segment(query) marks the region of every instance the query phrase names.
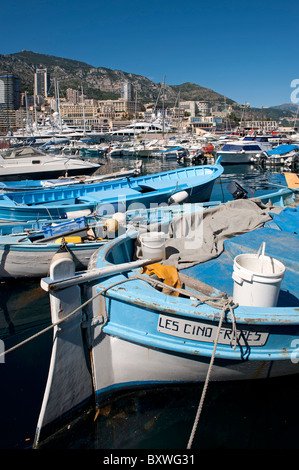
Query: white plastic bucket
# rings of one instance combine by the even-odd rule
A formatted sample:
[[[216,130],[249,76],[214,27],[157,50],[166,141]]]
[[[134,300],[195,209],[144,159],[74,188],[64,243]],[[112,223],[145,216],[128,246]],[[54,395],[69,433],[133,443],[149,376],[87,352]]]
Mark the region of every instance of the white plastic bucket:
[[[142,252],[142,256],[144,259],[151,258],[158,258],[165,259],[165,242],[166,234],[163,232],[147,232],[139,236],[141,244]]]
[[[234,271],[232,277],[234,281],[233,298],[234,302],[244,306],[275,307],[277,303],[281,282],[284,276],[285,270],[285,266],[279,261],[264,254],[265,249],[265,245],[263,242],[257,254],[241,254],[235,257],[234,262]],[[263,252],[260,254],[261,248]]]

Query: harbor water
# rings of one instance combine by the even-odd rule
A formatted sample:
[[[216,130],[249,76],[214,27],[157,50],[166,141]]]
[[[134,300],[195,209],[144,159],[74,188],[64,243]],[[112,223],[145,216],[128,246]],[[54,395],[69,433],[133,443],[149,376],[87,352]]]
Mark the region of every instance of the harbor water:
[[[57,449],[186,449],[200,400],[203,384],[170,387],[159,390],[147,390],[119,396],[97,412],[91,404],[76,420],[71,422],[45,444],[44,448]],[[195,449],[299,449],[297,433],[297,417],[299,390],[299,376],[243,382],[210,383],[192,446]],[[46,383],[51,352],[52,331],[50,330],[6,355],[0,364],[1,387],[0,392],[0,449],[31,449]],[[6,350],[32,336],[50,325],[49,295],[40,288],[38,280],[0,281],[0,347]],[[286,185],[283,173],[248,165],[225,166],[223,175],[215,184],[211,199],[221,201],[232,199],[227,187],[231,181],[236,181],[247,190],[250,196],[258,196],[270,190],[275,191]],[[143,158],[143,170],[144,174],[164,171],[184,165],[176,162],[150,158]],[[122,157],[105,160],[98,173],[103,174],[134,166],[135,159]]]

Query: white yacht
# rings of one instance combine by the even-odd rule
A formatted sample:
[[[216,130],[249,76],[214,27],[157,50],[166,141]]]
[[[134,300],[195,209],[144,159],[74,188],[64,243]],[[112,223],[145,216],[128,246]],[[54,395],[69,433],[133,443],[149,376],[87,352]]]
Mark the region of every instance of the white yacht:
[[[173,129],[165,122],[160,122],[162,121],[158,119],[150,122],[146,121],[134,121],[130,124],[124,128],[111,132],[110,135],[133,136],[135,136],[141,133],[146,133],[169,132]]]
[[[89,175],[95,172],[100,166],[99,164],[82,160],[78,158],[70,158],[60,155],[49,155],[36,148],[30,147],[21,147],[7,150],[2,152],[0,156],[0,179],[5,180],[36,179],[57,177],[57,176]]]
[[[221,154],[222,158],[221,163],[224,164],[239,164],[250,163],[254,160],[256,155],[262,152],[266,152],[272,150],[272,144],[269,142],[267,137],[261,136],[247,136],[240,140],[232,140],[225,143],[216,153],[218,158]]]

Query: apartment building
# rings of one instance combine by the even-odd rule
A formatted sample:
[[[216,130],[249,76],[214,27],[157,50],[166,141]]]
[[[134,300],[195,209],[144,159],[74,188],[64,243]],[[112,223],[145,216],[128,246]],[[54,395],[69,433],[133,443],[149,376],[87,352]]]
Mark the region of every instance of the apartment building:
[[[249,120],[244,122],[244,121],[240,123],[240,127],[241,127],[248,130],[262,130],[266,132],[270,132],[276,130],[278,126],[278,125],[276,121],[254,121]]]
[[[20,78],[8,73],[2,73],[0,76],[0,103],[2,110],[15,110],[20,108],[21,102],[21,92],[20,94],[21,87],[21,83]]]
[[[44,97],[48,97],[50,88],[50,75],[47,69],[36,69],[36,71],[34,75],[34,93],[35,95],[39,95]]]
[[[79,91],[71,88],[68,88],[66,91],[66,98],[68,102],[73,104],[75,105],[79,103]]]
[[[0,134],[5,135],[13,132],[17,130],[17,129],[24,130],[24,133],[26,133],[27,127],[26,121],[28,116],[29,121],[33,123],[33,111],[31,110],[26,111],[26,108],[20,108],[16,110],[6,110],[2,113],[0,108]]]
[[[121,98],[128,101],[134,101],[134,88],[130,81],[124,81],[121,90]]]

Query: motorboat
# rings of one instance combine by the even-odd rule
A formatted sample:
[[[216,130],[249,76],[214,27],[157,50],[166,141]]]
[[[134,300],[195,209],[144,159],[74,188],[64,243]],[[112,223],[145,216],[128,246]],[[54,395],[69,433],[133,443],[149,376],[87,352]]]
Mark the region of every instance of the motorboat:
[[[298,145],[292,144],[282,144],[269,151],[265,151],[257,155],[254,160],[257,163],[263,166],[279,166],[292,167],[299,164],[299,149]]]
[[[60,155],[49,155],[34,147],[28,146],[6,149],[0,155],[0,180],[24,180],[29,178],[34,179],[41,179],[42,177],[51,178],[59,176],[86,174],[89,175],[95,172],[101,166],[95,162],[84,161],[78,158],[70,158]]]
[[[222,155],[222,164],[239,164],[252,163],[257,154],[259,154],[263,152],[272,150],[272,146],[269,142],[267,137],[259,136],[255,137],[251,136],[247,136],[240,140],[234,140],[226,142],[221,148],[217,150],[216,155],[218,156]]]

